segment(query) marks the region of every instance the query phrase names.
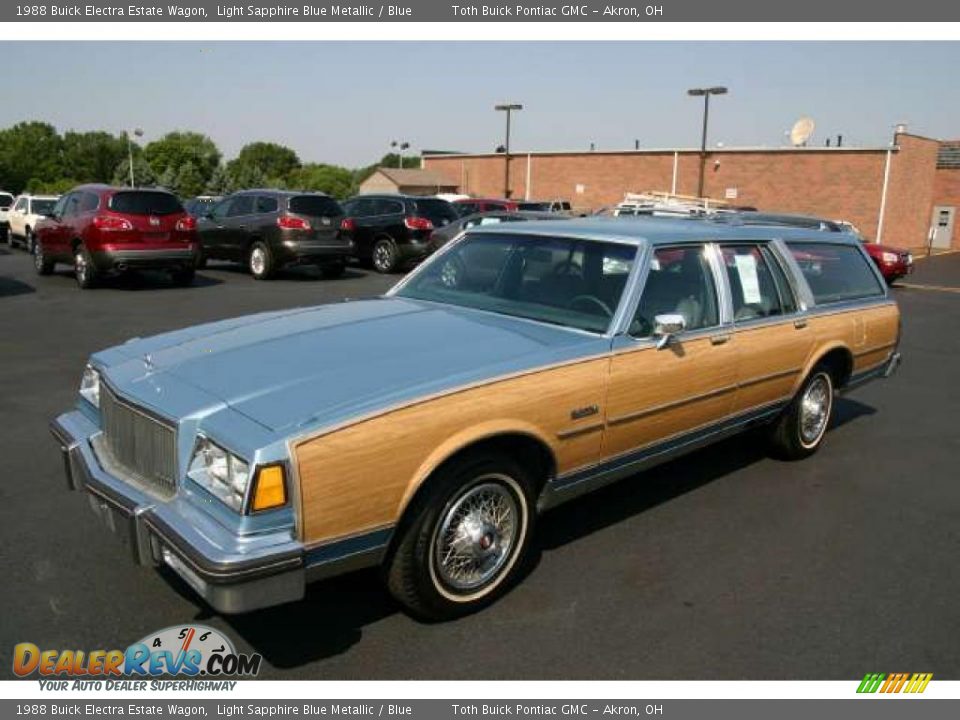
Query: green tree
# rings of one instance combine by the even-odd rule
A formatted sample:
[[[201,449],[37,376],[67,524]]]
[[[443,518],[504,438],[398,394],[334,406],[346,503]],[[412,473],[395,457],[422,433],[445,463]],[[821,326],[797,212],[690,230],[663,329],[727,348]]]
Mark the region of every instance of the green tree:
[[[28,182],[34,178],[42,182],[51,182],[61,178],[64,174],[63,157],[63,141],[53,126],[48,123],[33,121],[19,123],[0,132],[0,186],[9,192],[20,193],[26,188]]]
[[[175,192],[175,186],[179,168],[172,165],[165,168],[157,177],[155,183],[158,186]]]
[[[150,165],[142,155],[134,155],[133,165],[136,185],[142,187],[150,187],[156,184],[156,177]],[[130,185],[130,175],[129,162],[128,158],[124,158],[117,166],[114,172],[112,180],[112,184],[122,186]]]
[[[291,172],[287,177],[288,187],[297,189],[324,192],[340,199],[344,199],[355,193],[356,185],[353,172],[345,168],[333,165],[309,163]]]
[[[143,151],[144,156],[155,176],[159,177],[166,171],[172,168],[174,180],[182,167],[189,162],[193,164],[200,175],[204,185],[208,182],[221,160],[221,154],[211,139],[203,134],[192,132],[172,132],[165,135],[160,139],[147,144]]]
[[[224,195],[230,192],[229,178],[224,165],[218,165],[211,177],[206,184],[205,193],[213,195]]]
[[[244,146],[236,158],[227,164],[227,172],[236,177],[245,177],[255,170],[267,178],[283,178],[302,164],[295,151],[287,147],[272,142],[253,142]]]
[[[206,183],[193,163],[188,162],[181,167],[179,172],[176,177],[174,184],[175,190],[180,197],[185,198],[193,197],[202,193]]]
[[[254,188],[261,188],[267,186],[267,179],[262,170],[255,166],[243,166],[239,168],[235,168],[231,171],[228,164],[227,174],[229,179],[228,184],[232,191]]]
[[[37,178],[31,178],[26,187],[26,192],[33,194],[43,194],[60,195],[67,192],[82,182],[74,178],[62,178],[52,181],[44,181]]]
[[[116,167],[129,154],[125,136],[114,136],[104,132],[79,132],[67,131],[63,138],[63,168],[80,182],[90,182],[107,183],[111,181]]]

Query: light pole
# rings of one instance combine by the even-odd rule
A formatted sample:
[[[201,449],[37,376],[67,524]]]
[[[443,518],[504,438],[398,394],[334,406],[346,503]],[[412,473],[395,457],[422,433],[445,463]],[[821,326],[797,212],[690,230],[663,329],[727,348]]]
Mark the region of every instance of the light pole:
[[[135,182],[133,158],[132,148],[131,133],[137,137],[141,137],[144,135],[144,131],[139,128],[134,128],[133,130],[127,133],[128,151],[130,186],[135,188]]]
[[[399,168],[402,169],[403,167],[403,151],[409,148],[410,144],[405,141],[397,141],[395,140],[390,143],[390,148],[398,148],[399,146],[399,151],[398,155],[399,159]]]
[[[705,88],[694,88],[688,90],[688,95],[697,97],[702,96],[704,99],[704,106],[702,136],[701,143],[698,189],[698,197],[702,198],[704,195],[704,179],[706,155],[707,136],[709,109],[709,99],[711,95],[720,95],[727,94],[728,91],[726,87],[709,87]]]
[[[499,104],[494,106],[496,111],[502,111],[506,113],[506,125],[504,151],[505,160],[504,179],[504,197],[509,200],[511,196],[510,183],[510,141],[511,115],[512,111],[518,111],[523,109],[522,104],[513,103],[509,104]]]

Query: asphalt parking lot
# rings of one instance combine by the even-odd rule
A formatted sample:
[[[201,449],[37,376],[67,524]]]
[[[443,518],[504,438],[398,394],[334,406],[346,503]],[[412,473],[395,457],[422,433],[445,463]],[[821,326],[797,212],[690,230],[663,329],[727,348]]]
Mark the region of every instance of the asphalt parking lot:
[[[741,436],[625,481],[549,514],[541,525],[536,560],[525,580],[493,608],[451,624],[421,625],[399,611],[371,570],[313,585],[301,603],[236,617],[215,615],[169,574],[134,566],[77,495],[66,491],[60,456],[46,426],[51,418],[73,404],[83,362],[91,352],[130,338],[238,314],[380,294],[396,280],[353,267],[342,280],[325,280],[307,270],[285,272],[274,282],[259,283],[230,266],[212,264],[191,288],[175,288],[159,277],[144,284],[120,280],[96,291],[80,292],[66,272],[37,278],[25,252],[0,248],[0,416],[2,420],[0,502],[0,677],[10,677],[12,645],[29,640],[43,648],[122,648],[156,629],[197,620],[226,631],[242,652],[259,651],[267,663],[260,677],[281,679],[855,679],[869,672],[932,672],[941,679],[960,679],[960,605],[960,486],[957,459],[960,455],[960,290],[960,254],[922,260],[909,286],[895,290],[904,314],[903,367],[894,378],[859,389],[839,401],[836,423],[819,455],[798,464],[767,460],[755,435]]]

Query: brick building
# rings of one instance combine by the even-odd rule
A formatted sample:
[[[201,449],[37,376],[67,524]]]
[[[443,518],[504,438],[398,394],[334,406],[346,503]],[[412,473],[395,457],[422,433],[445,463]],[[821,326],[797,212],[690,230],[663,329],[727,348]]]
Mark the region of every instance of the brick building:
[[[900,131],[889,147],[718,148],[708,150],[705,166],[704,195],[763,210],[816,215],[853,222],[867,238],[902,247],[923,248],[929,243],[936,206],[960,207],[960,143],[945,143]],[[511,197],[543,200],[568,199],[579,210],[593,210],[618,203],[627,192],[660,191],[696,195],[700,161],[698,149],[586,152],[516,152],[510,158]],[[423,167],[443,175],[463,193],[478,196],[503,196],[504,158],[502,154],[423,155]],[[944,147],[957,147],[956,167],[943,167]],[[960,248],[960,238],[954,224],[948,244]]]

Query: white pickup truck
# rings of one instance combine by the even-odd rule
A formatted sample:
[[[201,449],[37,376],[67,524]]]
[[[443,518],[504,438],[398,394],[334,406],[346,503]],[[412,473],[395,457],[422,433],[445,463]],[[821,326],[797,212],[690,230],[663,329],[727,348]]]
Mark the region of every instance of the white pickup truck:
[[[21,195],[15,201],[7,214],[8,231],[7,240],[11,247],[18,243],[22,243],[26,250],[32,254],[34,247],[34,231],[39,220],[51,213],[59,197],[55,195]]]

